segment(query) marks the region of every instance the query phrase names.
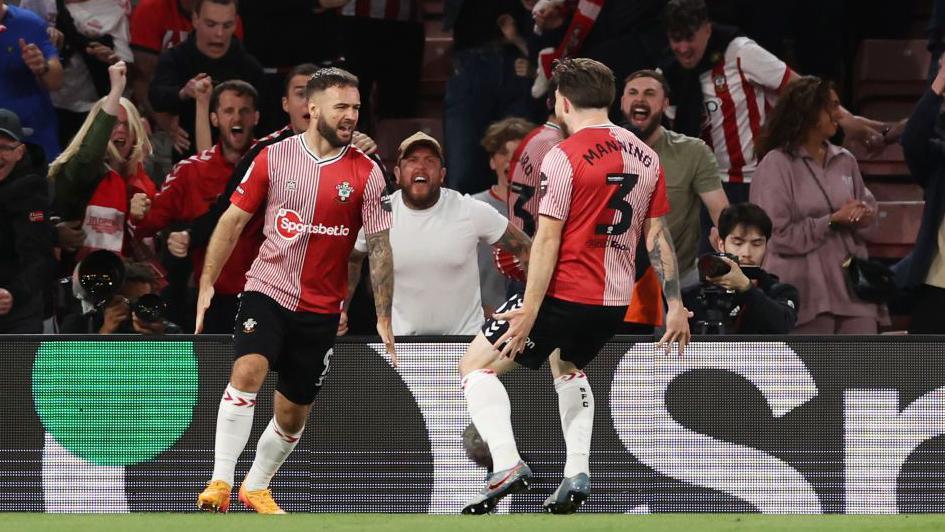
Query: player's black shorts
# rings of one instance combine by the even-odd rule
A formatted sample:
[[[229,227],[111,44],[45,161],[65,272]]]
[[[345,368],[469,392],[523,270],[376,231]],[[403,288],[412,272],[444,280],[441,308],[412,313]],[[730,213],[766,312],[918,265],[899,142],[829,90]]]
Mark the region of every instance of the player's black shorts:
[[[516,356],[515,360],[520,364],[531,369],[539,369],[556,348],[561,349],[561,359],[572,363],[579,368],[583,368],[594,359],[605,343],[611,339],[623,322],[627,310],[627,306],[598,306],[570,302],[546,296],[540,308],[534,325],[527,341],[524,351]],[[482,329],[486,339],[494,344],[508,330],[508,323],[488,319]],[[521,294],[517,294],[504,303],[496,312],[505,312],[521,307],[523,300]]]
[[[269,297],[259,292],[248,291],[241,293],[234,333],[234,359],[249,354],[261,354],[269,361],[270,369],[278,372],[277,390],[294,403],[302,405],[312,403],[328,372],[340,315],[320,314],[287,310]]]

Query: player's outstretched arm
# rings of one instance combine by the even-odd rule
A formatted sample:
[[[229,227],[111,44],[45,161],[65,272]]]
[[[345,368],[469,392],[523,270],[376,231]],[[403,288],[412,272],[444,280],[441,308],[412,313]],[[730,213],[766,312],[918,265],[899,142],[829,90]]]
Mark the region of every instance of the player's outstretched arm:
[[[522,269],[527,275],[532,241],[524,232],[509,223],[505,232],[499,240],[493,245],[513,255],[518,259]]]
[[[391,321],[392,303],[394,286],[392,253],[389,238],[389,230],[385,230],[366,235],[370,266],[370,273],[374,295],[377,318],[377,329],[387,351],[391,356],[392,366],[397,367],[397,360]]]
[[[214,292],[213,286],[218,279],[224,265],[229,258],[244,228],[253,215],[235,206],[231,205],[222,216],[209,242],[203,269],[200,275],[195,334],[202,332],[204,315],[211,302]]]
[[[678,342],[679,354],[682,355],[691,335],[688,322],[688,311],[683,305],[681,295],[678,265],[676,260],[674,246],[668,226],[662,216],[657,218],[648,218],[644,223],[644,230],[646,245],[652,267],[661,280],[668,307],[666,323],[666,332],[657,345],[668,351],[674,342]]]

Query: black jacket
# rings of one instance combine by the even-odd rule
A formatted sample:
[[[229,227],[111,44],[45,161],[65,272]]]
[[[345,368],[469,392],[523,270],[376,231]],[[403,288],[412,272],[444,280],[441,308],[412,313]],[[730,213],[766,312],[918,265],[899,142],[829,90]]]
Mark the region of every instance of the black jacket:
[[[191,141],[195,140],[195,100],[182,101],[179,96],[180,89],[186,85],[189,80],[201,73],[206,73],[212,78],[214,85],[233,79],[239,79],[247,82],[254,86],[263,100],[264,76],[263,70],[259,62],[246,52],[240,41],[234,37],[226,54],[218,59],[212,59],[202,54],[196,47],[196,35],[192,33],[185,42],[161,53],[154,77],[149,86],[149,100],[154,110],[179,116],[179,126],[190,134]]]
[[[788,334],[793,328],[797,319],[797,310],[799,303],[799,293],[793,285],[779,282],[777,277],[758,268],[757,284],[745,292],[734,294],[731,310],[728,317],[727,332],[737,334]],[[701,287],[697,286],[683,290],[684,305],[694,313],[694,317],[690,321],[694,328],[699,321],[706,319],[707,311],[697,298]]]
[[[905,159],[913,178],[924,190],[925,205],[922,216],[921,225],[913,251],[894,268],[897,276],[897,284],[905,288],[914,288],[924,284],[929,269],[936,252],[943,253],[945,250],[938,250],[937,241],[937,233],[945,215],[945,143],[934,134],[943,99],[929,89],[919,101],[908,121],[901,139]]]
[[[0,334],[15,328],[21,331],[23,323],[39,324],[40,332],[44,308],[43,296],[51,282],[51,267],[52,247],[48,222],[48,190],[45,157],[41,148],[27,143],[27,153],[7,178],[0,182],[0,285],[13,295],[13,307],[8,314],[0,317]]]

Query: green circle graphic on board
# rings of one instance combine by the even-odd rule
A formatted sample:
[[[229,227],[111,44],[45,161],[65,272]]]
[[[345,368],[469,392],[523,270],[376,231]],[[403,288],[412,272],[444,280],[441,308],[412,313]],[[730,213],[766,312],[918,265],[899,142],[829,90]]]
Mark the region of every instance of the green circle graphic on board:
[[[77,456],[98,465],[130,465],[151,459],[172,446],[190,425],[198,391],[197,363],[192,342],[122,341],[47,341],[39,346],[33,369],[33,396],[36,410],[46,430],[64,447]]]

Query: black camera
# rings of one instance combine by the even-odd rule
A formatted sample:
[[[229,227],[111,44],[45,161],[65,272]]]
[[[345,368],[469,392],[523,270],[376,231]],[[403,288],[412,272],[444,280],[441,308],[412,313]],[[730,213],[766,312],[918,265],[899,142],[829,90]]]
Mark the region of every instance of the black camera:
[[[731,265],[722,258],[726,258],[738,264],[738,259],[733,255],[721,252],[707,254],[700,256],[697,264],[701,282],[697,298],[703,310],[699,315],[705,317],[696,321],[696,334],[727,334],[729,316],[734,306],[735,293],[712,283],[708,279],[723,276],[731,271]]]
[[[167,307],[166,303],[158,294],[144,294],[131,304],[131,309],[135,316],[141,321],[147,324],[153,324],[163,322],[166,315]]]

